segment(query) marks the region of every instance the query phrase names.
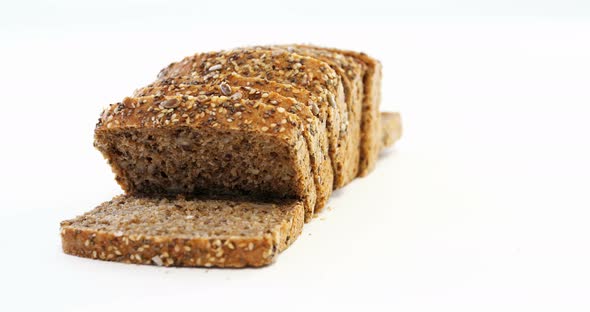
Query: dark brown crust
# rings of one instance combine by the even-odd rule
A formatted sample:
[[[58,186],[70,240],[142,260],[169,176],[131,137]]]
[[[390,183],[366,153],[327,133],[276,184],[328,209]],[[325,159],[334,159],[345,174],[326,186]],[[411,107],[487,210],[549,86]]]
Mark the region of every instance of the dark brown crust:
[[[76,223],[76,219],[62,222],[61,227],[62,248],[65,253],[82,257],[111,261],[139,264],[152,264],[168,266],[193,267],[220,267],[237,268],[249,266],[258,267],[272,263],[280,252],[284,250],[294,241],[302,231],[304,210],[302,203],[296,203],[285,204],[280,208],[274,208],[288,210],[283,220],[278,224],[268,229],[267,233],[254,237],[225,236],[197,237],[185,237],[144,235],[137,233],[111,232],[82,227]]]

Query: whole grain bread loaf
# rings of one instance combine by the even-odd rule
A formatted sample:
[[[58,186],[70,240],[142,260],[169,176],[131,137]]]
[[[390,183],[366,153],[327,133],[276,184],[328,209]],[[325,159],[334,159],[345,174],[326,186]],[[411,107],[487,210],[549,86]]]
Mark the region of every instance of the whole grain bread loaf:
[[[220,72],[235,72],[243,76],[252,77],[275,81],[282,83],[288,83],[316,92],[321,101],[318,105],[326,108],[333,118],[328,119],[338,122],[332,127],[339,133],[337,145],[330,144],[330,155],[334,169],[334,187],[338,188],[344,186],[357,176],[358,164],[351,160],[344,147],[350,140],[348,125],[348,112],[341,77],[327,64],[314,58],[302,56],[279,48],[251,47],[219,52],[201,53],[188,57],[177,63],[173,63],[159,73],[159,78],[164,79],[183,76],[198,77],[206,76],[215,77]]]
[[[302,203],[295,201],[284,201],[275,203],[214,199],[186,199],[182,198],[168,199],[152,199],[127,196],[119,196],[74,219],[61,222],[62,247],[65,253],[82,257],[129,263],[171,266],[212,267],[229,267],[262,266],[270,264],[276,259],[277,255],[297,239],[302,230],[304,210]]]
[[[344,186],[357,176],[364,176],[374,168],[379,151],[395,143],[401,136],[401,121],[398,113],[379,113],[381,78],[381,64],[367,54],[307,45],[290,45],[241,48],[228,51],[195,54],[163,69],[155,82],[136,91],[134,95],[104,109],[95,130],[95,145],[107,159],[126,195],[118,196],[82,216],[61,223],[62,246],[65,253],[90,258],[130,263],[172,266],[236,267],[268,265],[299,236],[304,223],[325,205],[334,189]]]
[[[133,195],[163,196],[179,194],[218,194],[243,195],[255,198],[295,198],[303,201],[308,219],[312,216],[316,201],[316,192],[307,144],[303,135],[305,128],[292,114],[247,98],[233,99],[220,93],[200,96],[150,96],[135,98],[127,98],[122,102],[112,105],[103,112],[95,131],[95,145],[110,163],[118,182],[127,193]]]

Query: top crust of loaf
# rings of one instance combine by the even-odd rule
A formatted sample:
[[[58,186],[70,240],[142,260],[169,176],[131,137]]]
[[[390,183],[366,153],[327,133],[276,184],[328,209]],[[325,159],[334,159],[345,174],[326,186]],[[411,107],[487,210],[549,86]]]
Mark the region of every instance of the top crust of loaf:
[[[97,133],[108,129],[125,128],[155,128],[181,126],[219,128],[221,124],[228,130],[254,131],[279,136],[288,129],[294,129],[299,136],[304,129],[295,116],[249,99],[242,98],[236,99],[229,96],[214,94],[206,95],[202,94],[197,96],[149,96],[134,98],[127,97],[121,102],[111,105],[103,111],[96,128]]]
[[[158,76],[160,80],[179,77],[188,77],[194,80],[205,80],[214,79],[225,73],[235,73],[247,77],[253,77],[281,83],[289,83],[308,90],[312,90],[319,94],[321,101],[319,105],[333,108],[338,131],[345,132],[348,122],[346,105],[340,76],[327,64],[315,59],[288,52],[284,49],[272,49],[260,47],[235,49],[228,51],[200,53],[185,58],[179,62],[171,64],[160,72]]]

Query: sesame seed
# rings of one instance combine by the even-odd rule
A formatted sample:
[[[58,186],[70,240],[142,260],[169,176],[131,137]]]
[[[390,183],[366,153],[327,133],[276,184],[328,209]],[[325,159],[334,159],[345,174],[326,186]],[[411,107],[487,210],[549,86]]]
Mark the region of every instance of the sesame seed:
[[[218,64],[214,65],[210,67],[209,68],[208,70],[209,72],[219,70],[223,67],[222,66],[221,64]]]
[[[151,259],[156,265],[161,266],[164,264],[161,258],[157,255],[151,258]]]
[[[229,99],[236,101],[242,98],[242,94],[241,92],[237,92],[235,93],[229,97],[231,98]]]
[[[335,95],[330,94],[328,98],[328,100],[330,104],[332,107],[336,107],[336,102],[334,96]]]

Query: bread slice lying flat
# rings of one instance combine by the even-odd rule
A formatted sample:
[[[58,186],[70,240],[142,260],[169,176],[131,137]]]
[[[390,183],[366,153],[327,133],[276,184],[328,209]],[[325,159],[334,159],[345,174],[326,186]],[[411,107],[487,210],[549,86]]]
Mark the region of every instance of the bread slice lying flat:
[[[256,267],[271,264],[280,252],[287,248],[301,233],[304,220],[304,205],[297,201],[285,201],[278,203],[265,203],[234,200],[206,199],[150,199],[121,195],[72,220],[62,221],[61,226],[62,247],[65,253],[83,257],[129,263],[171,266],[238,267],[252,266]]]

